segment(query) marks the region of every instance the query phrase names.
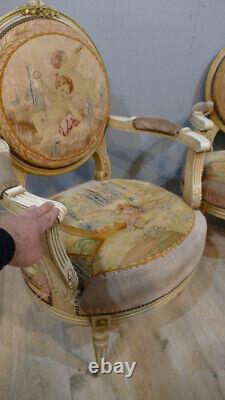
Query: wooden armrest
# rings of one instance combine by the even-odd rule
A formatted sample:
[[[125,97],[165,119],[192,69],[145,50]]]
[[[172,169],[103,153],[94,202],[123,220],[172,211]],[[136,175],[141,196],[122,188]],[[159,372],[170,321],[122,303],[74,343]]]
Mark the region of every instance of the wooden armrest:
[[[194,105],[192,110],[192,114],[190,120],[191,124],[198,130],[202,132],[204,132],[213,129],[214,125],[212,121],[210,119],[206,118],[206,115],[208,115],[212,113],[214,108],[214,104],[211,100],[207,102],[201,102]]]
[[[192,109],[193,112],[199,112],[205,115],[211,114],[212,113],[214,109],[214,105],[213,101],[209,101],[205,102],[200,102],[195,104]]]
[[[53,202],[55,207],[57,207],[60,211],[56,221],[61,224],[67,212],[66,207],[61,203],[51,200],[34,195],[28,192],[21,186],[17,186],[10,189],[5,190],[2,197],[3,206],[4,206],[16,214],[19,214],[33,205],[40,206],[48,201]]]
[[[46,230],[45,234],[42,235],[42,243],[44,250],[44,259],[39,262],[44,265],[45,268],[57,269],[67,286],[73,285],[74,291],[74,296],[75,296],[78,283],[78,278],[68,257],[65,250],[59,234],[59,228],[58,224],[62,222],[66,214],[67,210],[61,203],[51,200],[60,211],[57,220],[53,226]],[[28,193],[23,187],[18,185],[10,189],[5,190],[2,196],[1,204],[12,213],[16,214],[21,214],[32,205],[40,206],[49,200]]]
[[[67,297],[74,302],[77,295],[77,289],[79,281],[76,273],[70,260],[67,255],[59,234],[59,229],[56,221],[56,224],[45,232],[42,238],[42,243],[44,250],[44,258],[39,262],[43,268],[49,268],[60,287],[63,287],[58,275],[61,276],[65,284],[64,289],[71,295]],[[22,186],[18,185],[18,182],[13,172],[10,156],[10,148],[4,140],[0,140],[0,182],[1,198],[0,200],[5,207],[9,209],[12,213],[19,214],[28,208],[33,205],[39,206],[49,200],[28,193]],[[61,224],[67,212],[65,206],[58,202],[51,200],[60,211],[57,220]],[[53,301],[57,301],[57,291],[55,290]]]
[[[166,137],[171,140],[187,145],[191,149],[197,153],[205,152],[210,150],[210,143],[208,139],[197,133],[193,131],[188,127],[182,128],[177,124],[171,121],[166,120],[152,117],[146,121],[146,117],[142,119],[141,123],[140,118],[134,117],[128,118],[111,115],[108,119],[107,127],[117,130],[125,131],[138,134],[136,133],[150,134],[162,136]],[[156,123],[158,131],[153,131],[153,125],[156,129]],[[143,129],[140,129],[136,126],[140,126],[140,122]],[[150,126],[150,121],[151,123],[151,129]],[[161,130],[159,133],[159,128]]]
[[[42,198],[31,194],[26,191],[23,187],[19,185],[16,177],[13,171],[10,154],[10,149],[8,145],[4,140],[0,139],[0,200],[2,200],[4,206],[17,213],[19,213],[33,205],[39,206],[45,203],[49,199]],[[58,218],[57,218],[60,224],[63,220],[67,212],[65,206],[58,202],[53,201],[54,204],[60,211]]]

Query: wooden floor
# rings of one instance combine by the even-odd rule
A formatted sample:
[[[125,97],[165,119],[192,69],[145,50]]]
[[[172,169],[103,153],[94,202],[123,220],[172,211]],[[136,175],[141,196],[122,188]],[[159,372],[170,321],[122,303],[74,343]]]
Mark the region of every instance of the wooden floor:
[[[0,273],[0,353],[1,357],[0,386],[0,400],[126,400],[132,399],[173,400],[218,400],[225,399],[225,222],[210,218],[207,245],[198,270],[191,283],[177,298],[164,307],[138,317],[114,330],[111,335],[111,361],[136,361],[137,365],[132,379],[127,379],[122,375],[103,375],[93,376],[87,370],[87,363],[94,358],[89,328],[67,325],[55,319],[41,310],[35,305],[26,289],[18,270],[8,267]]]

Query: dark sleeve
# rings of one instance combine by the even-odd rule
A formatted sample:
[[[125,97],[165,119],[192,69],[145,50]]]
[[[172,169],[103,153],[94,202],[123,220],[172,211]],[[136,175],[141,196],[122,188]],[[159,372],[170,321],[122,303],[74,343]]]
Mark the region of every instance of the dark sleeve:
[[[10,262],[13,257],[15,253],[15,243],[12,237],[8,232],[1,228],[0,229],[0,270],[6,265]]]

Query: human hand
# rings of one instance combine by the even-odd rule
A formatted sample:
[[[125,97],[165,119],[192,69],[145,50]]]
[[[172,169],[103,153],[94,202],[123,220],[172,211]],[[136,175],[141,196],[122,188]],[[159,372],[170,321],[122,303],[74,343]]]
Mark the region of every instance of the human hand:
[[[41,242],[41,237],[44,232],[53,225],[59,213],[59,209],[54,206],[53,202],[47,202],[39,207],[35,206],[31,206],[23,215],[16,216],[10,215],[2,218],[0,222],[0,227],[7,231],[12,237],[15,243],[15,254],[9,264],[18,267],[23,267],[28,266],[39,261],[43,255],[43,250]]]

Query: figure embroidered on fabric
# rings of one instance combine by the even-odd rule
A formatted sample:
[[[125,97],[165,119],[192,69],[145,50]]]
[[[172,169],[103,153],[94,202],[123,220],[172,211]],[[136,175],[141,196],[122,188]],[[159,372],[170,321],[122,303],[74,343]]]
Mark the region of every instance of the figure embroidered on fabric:
[[[37,154],[54,157],[54,159],[68,157],[85,152],[101,133],[102,125],[106,115],[108,106],[107,99],[107,85],[103,69],[90,49],[84,44],[77,40],[53,34],[48,37],[48,42],[44,35],[35,39],[36,45],[36,52],[32,51],[34,44],[29,41],[18,49],[6,66],[8,79],[3,82],[4,89],[3,102],[7,117],[17,136],[22,143]],[[14,75],[15,65],[17,65],[18,74]]]

